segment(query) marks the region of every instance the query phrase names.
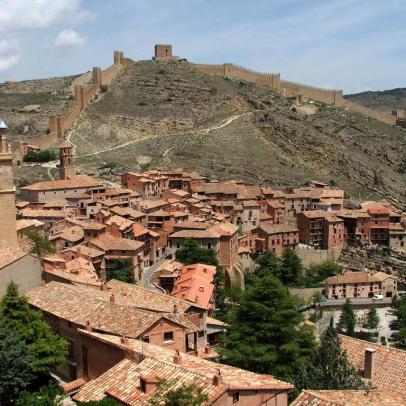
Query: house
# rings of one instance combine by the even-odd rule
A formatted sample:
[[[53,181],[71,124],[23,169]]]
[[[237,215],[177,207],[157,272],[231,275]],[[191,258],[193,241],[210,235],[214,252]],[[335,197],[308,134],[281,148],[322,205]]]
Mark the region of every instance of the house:
[[[335,249],[342,249],[344,242],[344,221],[331,212],[326,212],[322,210],[312,210],[298,213],[297,218],[297,222],[299,230],[299,236],[300,242],[318,249],[330,250]]]
[[[214,306],[214,292],[215,284],[214,280],[216,272],[216,268],[217,267],[203,264],[194,264],[190,265],[186,265],[181,268],[180,273],[176,279],[174,285],[171,295],[178,298],[200,304],[206,308],[211,313]]]
[[[346,350],[349,361],[358,371],[364,379],[371,381],[372,385],[378,391],[405,396],[406,392],[406,351],[399,349],[386,346],[357,339],[344,335],[340,335],[342,348]],[[404,403],[391,403],[394,405],[400,405]]]
[[[73,399],[80,402],[97,401],[109,396],[126,405],[132,406],[147,404],[157,389],[160,379],[169,382],[169,389],[175,388],[182,384],[188,385],[192,384],[197,385],[209,399],[205,404],[214,406],[243,405],[258,406],[262,405],[287,406],[287,396],[293,385],[276,379],[272,376],[258,374],[226,365],[212,362],[192,355],[184,354],[165,348],[150,344],[145,344],[138,340],[116,337],[111,335],[97,333],[92,331],[80,330],[84,350],[86,367],[84,376],[76,382],[68,383],[64,388],[69,390],[73,387],[79,388]],[[106,359],[104,363],[99,362],[102,353]]]
[[[296,249],[299,242],[299,230],[295,225],[289,224],[281,224],[261,223],[251,231],[251,235],[255,238],[255,250],[258,252],[270,251],[280,256],[285,248]]]
[[[59,334],[69,342],[70,346],[68,362],[58,368],[57,372],[61,377],[73,380],[79,376],[83,376],[83,369],[87,366],[82,363],[84,358],[78,328],[90,328],[94,331],[143,340],[160,346],[178,350],[182,352],[191,351],[196,351],[198,345],[197,334],[200,329],[185,316],[174,311],[163,313],[139,308],[128,300],[123,300],[122,294],[119,297],[105,289],[104,285],[98,289],[83,285],[73,285],[56,282],[52,282],[43,286],[33,289],[26,294],[30,306],[43,311],[45,320],[55,332]]]
[[[382,272],[377,272],[373,274],[374,278],[379,280],[381,283],[381,294],[385,297],[393,297],[396,293],[397,295],[398,285],[397,278],[392,275]]]
[[[37,257],[27,253],[17,248],[4,248],[0,250],[0,298],[4,295],[10,282],[14,282],[18,287],[20,293],[24,293],[36,287],[41,285],[43,268],[42,269],[41,260]]]
[[[346,272],[344,274],[330,277],[325,280],[325,293],[328,299],[355,298],[370,298],[377,294],[381,294],[382,290],[382,284],[380,280],[371,275],[367,272]]]
[[[379,391],[372,389],[371,391],[361,390],[303,390],[299,396],[291,404],[291,406],[355,406],[362,406],[366,405],[371,406],[394,405],[402,405],[406,404],[406,395],[392,393]]]

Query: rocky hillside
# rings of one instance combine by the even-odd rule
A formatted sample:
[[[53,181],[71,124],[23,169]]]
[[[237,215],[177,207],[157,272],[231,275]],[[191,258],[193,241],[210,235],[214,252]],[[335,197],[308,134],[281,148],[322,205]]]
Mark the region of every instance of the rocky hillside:
[[[94,172],[103,167],[102,173],[117,165],[117,173],[124,168],[183,167],[197,170],[208,176],[222,179],[233,178],[251,182],[282,186],[302,183],[315,178],[344,187],[353,198],[388,198],[405,208],[406,160],[406,132],[366,118],[346,110],[315,103],[298,106],[271,89],[257,87],[244,81],[209,76],[193,71],[187,63],[161,63],[153,61],[143,61],[128,67],[109,87],[107,91],[85,110],[70,138],[75,145],[80,166],[89,172]]]
[[[396,109],[401,109],[406,110],[406,88],[396,88],[391,90],[379,91],[369,91],[355,94],[351,94],[346,96],[345,97],[352,101],[357,102],[371,108],[378,109],[390,113]]]

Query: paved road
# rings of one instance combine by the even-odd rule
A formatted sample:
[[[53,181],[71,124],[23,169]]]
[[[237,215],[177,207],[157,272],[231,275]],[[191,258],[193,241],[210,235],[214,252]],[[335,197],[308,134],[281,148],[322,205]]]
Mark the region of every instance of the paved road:
[[[390,306],[391,304],[392,299],[390,298],[385,298],[382,300],[375,300],[368,298],[353,298],[352,297],[351,302],[355,307],[360,306],[369,306],[373,304],[374,304],[378,307],[383,307]],[[336,307],[343,306],[346,300],[347,299],[328,299],[326,302],[320,303],[320,306],[324,308],[329,307]]]
[[[175,255],[174,254],[175,250],[173,249],[171,250],[168,246],[165,253],[162,258],[149,267],[144,270],[140,283],[140,285],[147,289],[154,291],[158,291],[162,293],[164,293],[162,291],[152,284],[151,279],[153,275],[154,272],[167,260],[165,257],[171,254]]]

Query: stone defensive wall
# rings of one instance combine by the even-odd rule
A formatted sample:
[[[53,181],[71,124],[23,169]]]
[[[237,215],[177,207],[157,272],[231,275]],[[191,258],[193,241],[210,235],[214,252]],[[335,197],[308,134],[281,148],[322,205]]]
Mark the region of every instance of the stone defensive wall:
[[[89,104],[97,95],[101,91],[101,87],[109,84],[119,73],[125,67],[130,65],[135,62],[128,58],[124,58],[123,53],[119,51],[114,51],[114,64],[104,70],[97,67],[93,67],[93,74],[92,83],[86,86],[75,86],[74,93],[74,98],[75,102],[66,115],[60,116],[53,115],[49,117],[49,133],[42,136],[24,140],[19,142],[19,148],[20,154],[23,149],[22,144],[25,143],[37,146],[42,149],[47,148],[56,143],[63,137],[64,133],[72,127],[83,108]]]
[[[233,77],[260,85],[270,86],[271,88],[279,90],[286,96],[303,96],[310,99],[341,107],[345,107],[351,110],[390,125],[399,125],[406,122],[404,118],[397,119],[395,115],[386,114],[382,112],[345,99],[341,90],[328,89],[310,86],[280,79],[280,74],[274,73],[266,73],[258,72],[236,65],[228,63],[216,65],[214,64],[196,64],[190,63],[190,66],[197,71],[210,75],[226,77]]]

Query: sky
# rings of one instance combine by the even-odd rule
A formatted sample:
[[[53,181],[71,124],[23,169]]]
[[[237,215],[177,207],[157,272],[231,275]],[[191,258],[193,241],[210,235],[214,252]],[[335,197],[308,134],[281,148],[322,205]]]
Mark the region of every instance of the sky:
[[[135,60],[143,60],[152,58],[154,43],[172,43],[174,54],[197,63],[235,63],[258,71],[280,73],[283,79],[316,86],[343,89],[345,93],[406,87],[406,0],[103,0],[0,0],[0,81],[32,79],[76,74],[88,71],[94,66],[107,67],[112,63],[114,50],[121,50],[127,56]]]

